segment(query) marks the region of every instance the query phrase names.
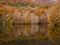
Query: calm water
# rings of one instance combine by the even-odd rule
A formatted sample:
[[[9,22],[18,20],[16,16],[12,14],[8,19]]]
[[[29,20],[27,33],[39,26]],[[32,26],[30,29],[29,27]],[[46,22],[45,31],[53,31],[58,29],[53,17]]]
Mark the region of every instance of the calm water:
[[[22,35],[26,37],[34,35],[33,36],[36,34],[39,35],[44,35],[42,36],[47,37],[47,32],[48,24],[15,24],[9,25],[3,24],[5,25],[0,25],[0,32],[2,33],[6,33],[4,34],[10,35],[10,34],[14,36],[14,38],[16,38],[20,36],[22,37]]]
[[[0,25],[0,29],[1,35],[3,32],[3,34],[8,36],[6,37],[5,38],[5,40],[9,40],[10,41],[2,42],[1,45],[6,45],[4,44],[9,45],[21,45],[19,44],[24,45],[24,44],[27,45],[52,45],[52,44],[48,38],[47,31],[48,24],[39,24],[41,25],[37,24],[15,24],[11,25],[7,25],[3,26],[5,25]],[[4,38],[1,38],[0,40],[4,39]],[[4,36],[3,35],[3,37],[4,37]],[[7,38],[8,37],[10,38]],[[12,39],[13,39],[13,40],[12,41]]]

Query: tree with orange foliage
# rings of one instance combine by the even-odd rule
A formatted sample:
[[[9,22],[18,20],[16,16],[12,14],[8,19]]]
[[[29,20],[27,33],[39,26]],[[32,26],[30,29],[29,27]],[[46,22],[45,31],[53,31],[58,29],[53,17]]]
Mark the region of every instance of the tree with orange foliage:
[[[60,4],[58,2],[53,8],[51,13],[48,17],[49,26],[48,29],[48,35],[50,40],[56,45],[60,45]]]

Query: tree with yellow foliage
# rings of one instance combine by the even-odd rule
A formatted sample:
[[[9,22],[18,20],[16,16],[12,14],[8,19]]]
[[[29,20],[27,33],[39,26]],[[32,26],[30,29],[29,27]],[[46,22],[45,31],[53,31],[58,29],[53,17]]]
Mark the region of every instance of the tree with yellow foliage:
[[[50,40],[56,45],[60,45],[60,4],[59,3],[57,4],[53,7],[51,14],[48,16],[49,27],[48,28],[48,35]]]

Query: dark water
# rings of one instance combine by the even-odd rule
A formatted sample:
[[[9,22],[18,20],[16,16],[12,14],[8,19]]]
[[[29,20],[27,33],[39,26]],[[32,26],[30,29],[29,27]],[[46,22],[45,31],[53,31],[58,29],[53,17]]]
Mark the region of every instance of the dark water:
[[[52,43],[48,38],[47,30],[48,26],[48,24],[47,23],[43,24],[42,23],[40,24],[15,24],[17,23],[10,25],[12,24],[8,24],[8,25],[4,23],[3,24],[1,23],[0,27],[0,31],[1,33],[0,34],[6,35],[8,36],[4,38],[4,35],[1,39],[0,37],[1,42],[0,40],[1,44],[2,45],[52,45]],[[7,41],[1,41],[3,40],[9,40]]]

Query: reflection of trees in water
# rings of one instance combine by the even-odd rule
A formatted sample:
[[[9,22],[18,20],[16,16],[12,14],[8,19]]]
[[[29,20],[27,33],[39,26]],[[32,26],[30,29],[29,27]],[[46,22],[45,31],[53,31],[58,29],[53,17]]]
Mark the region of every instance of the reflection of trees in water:
[[[21,27],[19,28],[17,26],[15,26],[15,29],[16,31],[21,30],[24,36],[31,36],[31,35],[37,34],[40,31],[40,33],[46,34],[47,31],[47,27],[46,26],[42,26],[42,27],[38,25],[23,25],[22,28]],[[21,26],[21,25],[20,25]]]
[[[42,26],[42,25],[35,24],[37,25],[34,24],[30,25],[16,25],[6,26],[4,29],[9,32],[8,33],[9,38],[7,38],[7,40],[12,39],[18,38],[23,37],[21,38],[27,37],[27,38],[32,37],[36,38],[35,37],[36,34],[39,36],[36,36],[38,38],[39,37],[43,37],[41,38],[45,37],[46,39],[47,35],[47,26],[45,25]]]

